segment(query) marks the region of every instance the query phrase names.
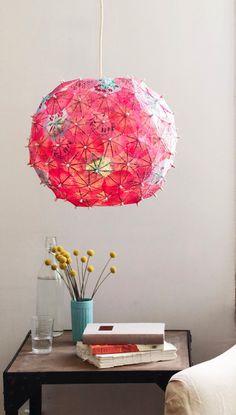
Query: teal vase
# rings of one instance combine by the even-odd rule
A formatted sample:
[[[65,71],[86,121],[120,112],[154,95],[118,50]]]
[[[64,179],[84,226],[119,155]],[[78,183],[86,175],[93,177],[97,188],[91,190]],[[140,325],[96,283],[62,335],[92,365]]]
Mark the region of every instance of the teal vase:
[[[72,332],[72,336],[73,342],[81,341],[83,332],[87,324],[93,322],[93,300],[91,299],[86,299],[85,297],[85,299],[77,301],[71,301],[71,314]]]

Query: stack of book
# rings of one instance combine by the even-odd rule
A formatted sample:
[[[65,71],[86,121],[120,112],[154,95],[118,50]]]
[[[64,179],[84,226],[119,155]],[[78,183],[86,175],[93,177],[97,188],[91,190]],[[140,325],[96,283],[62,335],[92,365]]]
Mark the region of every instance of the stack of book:
[[[76,353],[80,358],[89,362],[100,368],[109,368],[117,366],[161,361],[168,360],[172,360],[176,358],[176,347],[165,341],[165,327],[164,323],[103,323],[104,324],[95,323],[93,324],[88,324],[83,334],[82,342],[77,342],[76,349]]]

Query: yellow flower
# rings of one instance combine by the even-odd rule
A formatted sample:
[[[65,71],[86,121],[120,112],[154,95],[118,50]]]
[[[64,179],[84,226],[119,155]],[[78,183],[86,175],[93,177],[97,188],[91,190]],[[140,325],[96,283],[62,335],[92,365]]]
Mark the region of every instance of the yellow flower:
[[[46,259],[45,261],[45,265],[48,266],[50,266],[52,263],[50,259]]]
[[[60,269],[65,270],[67,267],[66,263],[60,263],[59,265]]]
[[[59,252],[63,251],[63,247],[61,246],[57,246],[57,251]]]
[[[70,272],[70,276],[73,277],[75,277],[77,275],[76,271],[72,269]]]
[[[63,253],[63,257],[64,255],[67,259],[68,258],[70,257],[70,253],[68,251],[64,251]]]
[[[117,272],[117,268],[115,266],[111,266],[113,267],[110,267],[110,272],[114,274],[115,273]]]
[[[59,255],[58,258],[57,258],[60,263],[65,263],[67,260],[67,258],[62,255]]]
[[[79,256],[80,253],[78,249],[77,251],[76,248],[73,252],[74,257],[75,256]]]
[[[66,260],[67,264],[73,263],[72,262],[72,261],[71,257],[68,257]]]
[[[57,252],[57,246],[53,246],[51,250],[54,254],[55,253]]]
[[[95,255],[95,251],[93,249],[89,249],[87,252],[87,255],[90,256],[94,256]]]
[[[111,251],[110,253],[110,257],[113,258],[115,258],[117,255],[115,251]]]
[[[94,271],[94,266],[90,265],[87,267],[88,272],[90,272],[90,273]]]
[[[57,269],[57,265],[56,264],[52,264],[51,267],[52,270],[56,270]]]
[[[88,262],[87,261],[87,257],[86,256],[82,256],[81,258],[81,262],[84,263]]]

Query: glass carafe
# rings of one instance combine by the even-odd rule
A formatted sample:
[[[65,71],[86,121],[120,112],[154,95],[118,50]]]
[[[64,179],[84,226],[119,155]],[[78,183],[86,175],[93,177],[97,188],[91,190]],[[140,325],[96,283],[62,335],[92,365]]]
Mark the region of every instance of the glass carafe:
[[[55,337],[60,335],[63,333],[64,323],[63,319],[64,315],[64,287],[63,282],[58,272],[51,269],[51,266],[45,266],[44,260],[42,265],[37,278],[37,289],[36,312],[37,315],[46,315],[52,317],[54,320],[53,336]],[[50,259],[53,265],[55,263],[55,258],[51,250],[53,246],[57,245],[56,237],[52,237],[48,236],[45,241],[45,259]]]

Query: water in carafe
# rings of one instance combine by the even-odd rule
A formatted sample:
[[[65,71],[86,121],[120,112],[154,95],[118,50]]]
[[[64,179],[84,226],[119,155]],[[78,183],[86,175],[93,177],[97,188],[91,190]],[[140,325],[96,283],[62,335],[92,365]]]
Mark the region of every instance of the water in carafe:
[[[58,272],[51,269],[51,266],[46,266],[44,262],[43,262],[37,278],[37,292],[36,315],[46,315],[52,317],[54,320],[53,336],[55,337],[61,335],[63,332],[64,323],[63,320],[64,315],[63,311],[64,305],[64,284]],[[55,263],[55,258],[51,250],[52,247],[57,245],[56,237],[46,237],[45,244],[45,259],[50,259],[53,265]]]

